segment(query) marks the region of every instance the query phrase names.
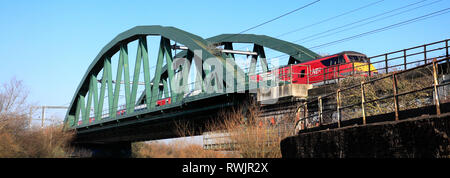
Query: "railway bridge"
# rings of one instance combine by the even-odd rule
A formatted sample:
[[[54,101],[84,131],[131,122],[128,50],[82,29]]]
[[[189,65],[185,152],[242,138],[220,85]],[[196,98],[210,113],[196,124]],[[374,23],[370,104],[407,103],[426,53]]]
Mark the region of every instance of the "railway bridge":
[[[153,26],[137,26],[118,35],[102,49],[94,59],[81,80],[71,102],[64,121],[65,129],[76,131],[75,145],[90,149],[99,150],[105,154],[120,150],[129,150],[131,142],[178,137],[175,126],[179,122],[189,122],[190,126],[195,129],[195,134],[201,134],[204,130],[205,123],[214,121],[217,117],[219,110],[243,104],[251,98],[255,98],[258,91],[267,87],[280,85],[278,78],[274,75],[273,80],[259,81],[250,79],[259,71],[267,72],[271,69],[265,55],[265,48],[289,56],[289,61],[293,63],[299,63],[319,58],[317,54],[299,45],[262,35],[250,35],[236,34],[220,35],[206,40],[198,36],[173,27]],[[242,55],[252,58],[248,66],[238,65],[235,60],[235,55]],[[134,65],[134,70],[129,71],[133,63],[129,63],[128,54],[131,44],[136,50],[136,59]],[[232,48],[238,44],[243,44],[253,46],[253,50],[236,50]],[[159,45],[150,45],[149,40],[159,40]],[[152,60],[151,52],[157,53]],[[113,68],[114,63],[118,68]],[[153,62],[155,66],[149,66]]]
[[[180,137],[177,132],[178,123],[188,123],[194,134],[198,135],[208,131],[206,125],[219,119],[218,114],[221,110],[245,105],[250,101],[256,101],[265,111],[263,118],[277,117],[286,113],[295,114],[297,125],[315,123],[324,113],[319,113],[319,117],[302,117],[311,112],[302,105],[328,92],[323,89],[351,76],[369,76],[389,73],[401,66],[407,71],[413,65],[430,64],[432,58],[444,59],[436,63],[440,66],[448,65],[448,40],[425,45],[425,51],[407,54],[408,49],[401,51],[403,57],[388,58],[389,54],[380,55],[384,58],[376,61],[380,56],[370,57],[368,62],[364,63],[351,62],[346,64],[328,65],[319,72],[314,72],[306,65],[306,71],[295,71],[292,66],[322,58],[323,57],[302,46],[263,35],[243,34],[224,34],[206,39],[174,27],[154,26],[137,26],[118,35],[101,50],[87,69],[74,94],[64,121],[64,129],[76,131],[76,139],[72,142],[76,146],[92,150],[96,156],[130,156],[132,142]],[[273,64],[266,56],[268,50],[276,55],[288,57],[285,64]],[[135,63],[129,63],[129,49],[136,49]],[[243,64],[239,63],[238,56],[244,56],[249,60]],[[445,55],[441,56],[429,54],[441,50],[446,51]],[[418,55],[425,55],[418,61],[409,58]],[[299,83],[296,79],[305,77],[307,82]],[[429,46],[445,44],[434,49]],[[344,77],[341,73],[349,74]],[[403,61],[391,63],[396,60]]]

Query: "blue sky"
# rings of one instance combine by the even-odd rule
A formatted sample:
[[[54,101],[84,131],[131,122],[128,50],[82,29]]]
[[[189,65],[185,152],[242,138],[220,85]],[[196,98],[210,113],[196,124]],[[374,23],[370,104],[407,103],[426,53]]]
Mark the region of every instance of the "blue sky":
[[[173,26],[206,38],[224,33],[236,33],[281,15],[313,1],[312,0],[285,1],[281,0],[273,1],[250,0],[244,1],[233,0],[229,1],[153,1],[123,0],[95,1],[41,0],[37,1],[7,0],[0,0],[0,83],[4,83],[14,77],[23,81],[30,92],[29,101],[42,105],[68,105],[78,85],[86,70],[99,51],[119,33],[138,25],[154,25]],[[329,54],[350,50],[362,52],[369,56],[410,47],[449,38],[450,13],[442,15],[386,31],[330,46],[312,50],[318,53]],[[378,0],[321,0],[320,2],[248,32],[247,33],[276,36],[326,19],[373,2]],[[427,0],[413,7],[431,3],[432,4],[389,18],[312,41],[299,44],[308,48],[383,27],[429,13],[450,7],[450,0],[443,0],[432,3],[437,0]],[[304,37],[416,2],[421,0],[386,0],[367,8],[281,37],[283,40],[294,41]]]

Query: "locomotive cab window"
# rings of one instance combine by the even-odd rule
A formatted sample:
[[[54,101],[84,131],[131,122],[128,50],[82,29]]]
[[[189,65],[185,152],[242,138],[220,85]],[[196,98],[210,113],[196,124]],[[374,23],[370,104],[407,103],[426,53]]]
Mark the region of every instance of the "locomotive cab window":
[[[348,57],[351,63],[352,62],[360,62],[367,63],[368,61],[366,56],[354,55],[348,55]]]
[[[338,58],[338,64],[345,64],[346,62],[345,57],[344,59],[344,55],[340,55]]]

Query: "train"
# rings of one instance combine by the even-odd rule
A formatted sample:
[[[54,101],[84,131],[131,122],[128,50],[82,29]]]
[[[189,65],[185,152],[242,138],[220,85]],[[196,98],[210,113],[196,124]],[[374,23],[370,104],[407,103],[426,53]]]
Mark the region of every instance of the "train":
[[[366,55],[358,52],[352,51],[345,51],[337,54],[327,56],[307,62],[285,66],[275,69],[266,73],[259,74],[251,76],[252,80],[260,82],[266,77],[274,74],[278,75],[280,81],[289,82],[293,84],[312,84],[321,82],[328,80],[340,78],[344,78],[349,76],[360,75],[365,76],[369,75],[369,73],[373,75],[378,73],[374,66],[370,63]]]

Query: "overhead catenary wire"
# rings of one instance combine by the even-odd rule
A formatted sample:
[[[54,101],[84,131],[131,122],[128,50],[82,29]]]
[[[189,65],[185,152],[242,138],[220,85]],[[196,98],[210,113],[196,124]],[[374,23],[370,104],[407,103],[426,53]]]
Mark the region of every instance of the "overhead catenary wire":
[[[240,32],[238,33],[241,34],[251,30],[266,24],[281,18],[288,15],[305,8],[314,4],[320,1],[321,0],[317,0],[308,4],[298,8],[294,10],[277,17],[268,21],[262,23],[253,27],[247,29]]]
[[[316,0],[312,2],[300,7],[295,9],[291,11],[274,18],[257,25],[244,30],[236,34],[235,35],[239,34],[241,34],[249,31],[264,25],[279,19],[293,13],[310,6],[314,4],[319,2],[321,0]],[[234,35],[232,35],[230,36],[229,36],[219,40],[219,41],[222,40],[233,37]]]
[[[443,0],[432,1],[434,2],[429,3],[403,11],[384,17],[373,20],[359,25],[355,27],[355,23],[356,24],[378,17],[394,12],[400,10],[419,4],[429,0],[422,0],[417,2],[416,2],[391,10],[372,16],[343,25],[338,27],[334,28],[318,33],[305,37],[304,38],[292,41],[293,43],[297,43],[303,40],[307,40],[302,42],[304,42],[304,43],[313,41],[322,38],[342,32],[356,28],[358,28],[372,23],[392,17],[408,12],[434,4]],[[333,31],[340,29],[345,27],[350,27],[339,31],[334,32]],[[332,32],[334,33],[327,34],[325,33]],[[286,56],[284,55],[280,55],[279,57]],[[325,34],[327,35],[321,35]],[[308,40],[305,39],[310,39]]]
[[[293,33],[309,28],[315,26],[329,21],[346,15],[353,13],[358,11],[375,5],[384,1],[385,0],[381,0],[371,3],[365,5],[340,14],[315,23],[304,26],[301,27],[287,32],[285,32],[277,36],[274,37],[277,38]],[[252,45],[248,45],[241,48],[239,49],[245,48],[250,46]],[[427,0],[423,0],[425,1]]]
[[[412,23],[423,20],[433,17],[445,14],[449,12],[450,8],[447,8],[437,11],[424,15],[414,18],[404,21],[394,24],[384,27],[373,30],[367,32],[352,36],[344,38],[334,41],[315,46],[314,46],[308,49],[316,49],[321,48],[327,46],[334,45],[343,42],[351,40],[365,36],[372,34],[373,34],[391,29],[406,25]]]
[[[303,40],[309,39],[311,40],[303,41],[304,42],[308,42],[316,40],[325,37],[342,32],[355,28],[354,25],[371,19],[385,15],[390,13],[410,7],[429,0],[421,0],[392,10],[386,11],[382,13],[372,16],[359,20],[350,23],[334,28],[321,32],[312,35],[296,40],[292,41],[293,43],[297,43]],[[441,1],[443,0],[438,0],[430,3],[426,4],[397,13],[382,18],[376,19],[360,25],[356,26],[357,27],[361,27],[368,24],[385,19],[395,16],[421,8]],[[350,27],[340,31],[334,32],[333,31],[340,29],[346,27]],[[287,55],[280,55],[274,58],[286,56]],[[326,34],[328,32],[333,32],[333,33]],[[327,35],[321,35],[325,34]]]
[[[308,42],[316,40],[325,37],[355,28],[354,25],[368,20],[388,14],[392,13],[396,11],[400,10],[419,4],[429,0],[421,0],[398,8],[381,13],[370,17],[366,18],[338,27],[331,29],[312,35],[306,37],[298,40],[292,41],[293,43],[297,43],[302,40],[311,39],[303,42]],[[380,18],[367,22],[357,26],[357,27],[361,27],[368,24],[385,19],[402,14],[408,12],[434,4],[443,0],[438,0],[420,6],[409,9],[393,14],[392,15]],[[332,33],[327,34],[326,33],[334,31],[349,26],[353,26],[342,30]],[[277,56],[272,58],[272,59],[287,56],[289,56],[285,54],[284,54]],[[327,35],[318,36],[325,33]],[[317,38],[312,38],[315,37]]]
[[[289,31],[281,34],[275,37],[277,38],[290,34],[296,32],[312,27],[329,21],[340,17],[346,15],[347,15],[372,6],[382,2],[385,0],[380,0],[375,2],[374,2],[357,8],[332,17],[326,19],[315,23],[298,28],[294,30]]]
[[[308,36],[298,40],[292,41],[293,43],[297,43],[300,41],[305,40],[311,38],[313,38],[313,39],[304,42],[308,42],[338,33],[342,32],[346,30],[353,29],[354,27],[347,28],[344,30],[339,31],[325,35],[321,36],[319,35],[334,31],[342,28],[351,26],[367,20],[382,16],[402,9],[416,5],[423,2],[427,1],[429,0],[422,0],[417,2],[416,2],[391,10],[382,13],[366,18],[353,22],[334,28],[318,33]],[[368,22],[358,26],[356,27],[359,27],[381,20],[401,14],[426,6],[436,3],[443,0],[438,0],[433,2],[404,11],[394,14],[390,16],[385,17]],[[285,56],[287,55],[279,55],[281,56],[277,56],[274,58]],[[320,36],[314,39],[313,37],[315,37]]]
[[[355,27],[354,25],[372,18],[379,17],[395,11],[398,10],[417,4],[417,3],[414,3],[404,7],[395,9],[378,15],[363,19],[356,22],[347,24],[336,28],[319,33],[294,41],[292,42],[298,42],[304,40],[303,42],[309,42],[332,35],[349,30],[353,30],[352,29],[361,27],[375,22],[393,17],[404,13],[408,12],[436,3],[441,1],[443,0],[439,0],[426,4],[413,8],[409,9],[384,17],[373,20],[359,25]],[[343,28],[344,27],[349,27],[342,30],[327,34],[326,33],[339,29]],[[327,35],[318,36],[322,34],[326,34]],[[424,1],[422,1],[418,2],[419,3]],[[311,37],[316,37],[314,38]],[[305,39],[310,39],[308,40]]]
[[[353,40],[359,38],[369,35],[377,33],[388,30],[406,25],[437,16],[439,16],[445,14],[449,12],[450,8],[447,8],[437,11],[424,15],[414,18],[410,19],[390,25],[380,28],[366,32],[355,35],[337,40],[319,45],[307,48],[310,49],[317,49],[341,43],[347,41]],[[272,59],[276,59],[281,57],[288,56],[287,54],[283,54],[272,58]]]

